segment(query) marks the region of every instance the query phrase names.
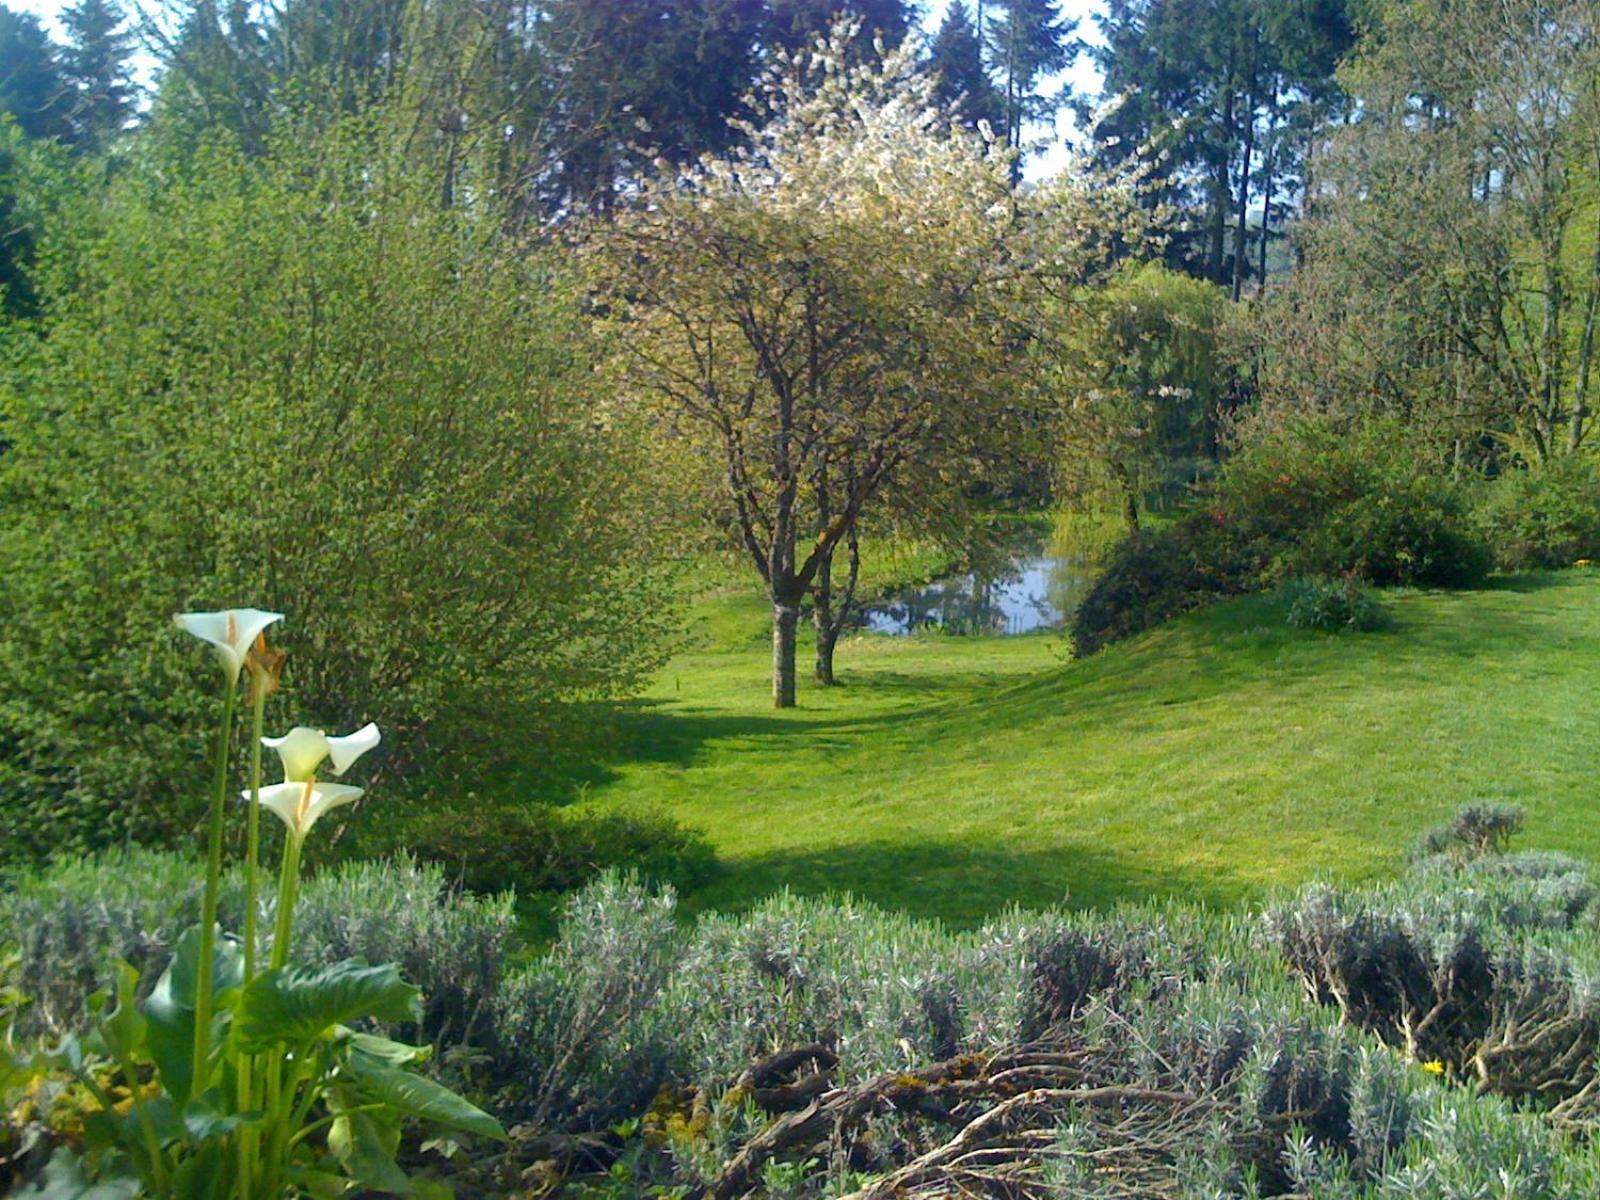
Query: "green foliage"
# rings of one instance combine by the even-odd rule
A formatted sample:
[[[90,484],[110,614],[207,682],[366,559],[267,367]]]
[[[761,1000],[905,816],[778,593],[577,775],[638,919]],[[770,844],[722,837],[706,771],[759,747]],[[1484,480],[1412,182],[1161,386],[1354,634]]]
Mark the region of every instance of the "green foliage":
[[[1224,466],[1215,489],[1216,503],[1226,518],[1263,546],[1273,577],[1291,573],[1350,574],[1375,585],[1470,587],[1481,582],[1491,568],[1486,549],[1472,536],[1465,498],[1411,442],[1399,421],[1372,420],[1350,431],[1325,422],[1301,420],[1264,430]]]
[[[1360,893],[1314,887],[1268,914],[1269,932],[1311,994],[1338,1008],[1343,1019],[1373,1033],[1415,1061],[1435,1061],[1446,1075],[1475,1080],[1480,1088],[1545,1106],[1561,1121],[1585,1122],[1594,1120],[1600,997],[1594,986],[1600,955],[1592,913],[1597,890],[1586,866],[1563,856],[1489,856],[1456,867],[1447,859],[1426,859],[1404,880]],[[1463,823],[1477,829],[1503,827],[1505,814],[1464,814]]]
[[[1164,528],[1128,536],[1104,558],[1100,573],[1072,616],[1071,637],[1076,654],[1081,657],[1182,614],[1203,607],[1225,597],[1246,593],[1258,585],[1266,569],[1263,548],[1228,523],[1225,514],[1218,510],[1184,518]]]
[[[1581,560],[1600,558],[1600,470],[1591,454],[1567,455],[1526,470],[1513,470],[1484,486],[1477,511],[1478,525],[1486,541],[1492,546],[1497,567],[1509,571],[1569,567]]]
[[[287,1179],[325,1189],[352,1185],[389,1191],[410,1189],[394,1159],[402,1119],[417,1119],[482,1137],[505,1140],[500,1123],[474,1105],[406,1069],[426,1057],[427,1050],[352,1032],[344,1022],[418,1019],[417,990],[402,981],[394,965],[373,968],[358,960],[313,970],[274,970],[246,979],[238,943],[219,942],[214,979],[217,987],[216,1034],[227,1069],[213,1085],[213,1068],[192,1055],[204,951],[198,926],[181,936],[166,970],[141,1002],[138,972],[126,966],[119,973],[114,1007],[96,1014],[83,1041],[71,1034],[55,1048],[21,1057],[12,1072],[66,1075],[94,1093],[100,1107],[84,1122],[82,1159],[90,1181],[137,1195],[185,1195],[204,1180],[205,1196],[249,1195],[255,1175],[267,1194],[277,1194]],[[115,1072],[133,1096],[128,1106],[116,1105],[97,1079],[98,1072]],[[247,1081],[253,1071],[270,1076],[262,1108],[256,1108]],[[142,1081],[153,1066],[160,1087],[148,1090]],[[326,1145],[308,1136],[326,1127]]]
[[[659,810],[576,811],[533,802],[522,804],[484,802],[472,797],[459,804],[427,805],[415,819],[389,831],[389,837],[422,860],[435,863],[470,890],[484,894],[515,891],[522,895],[576,890],[607,870],[629,871],[648,881],[685,890],[703,885],[717,873],[718,861],[706,837]]]
[[[1336,579],[1301,578],[1289,581],[1279,592],[1288,605],[1287,622],[1292,628],[1317,629],[1332,632],[1369,632],[1384,626],[1383,606],[1369,589],[1349,576]]]
[[[1451,821],[1426,831],[1418,841],[1417,857],[1445,856],[1458,866],[1494,855],[1504,854],[1513,838],[1522,830],[1526,813],[1519,805],[1473,804],[1462,808]]]
[[[1216,1116],[1166,1128],[1161,1160],[1175,1181],[1258,1181],[1263,1194],[1299,1193],[1334,1200],[1455,1196],[1505,1155],[1530,1196],[1576,1197],[1594,1169],[1586,1155],[1562,1149],[1535,1119],[1449,1085],[1485,1069],[1488,1088],[1558,1106],[1557,1115],[1588,1119],[1580,1083],[1593,1071],[1598,1019],[1590,988],[1595,890],[1584,869],[1558,856],[1491,856],[1460,870],[1429,862],[1406,880],[1364,891],[1309,890],[1260,918],[1173,905],[1094,912],[1015,913],[964,934],[853,903],[781,896],[745,914],[706,918],[690,931],[677,921],[673,898],[611,875],[573,897],[550,953],[506,977],[492,996],[487,1085],[497,1090],[500,1111],[545,1130],[630,1138],[642,1116],[647,1134],[615,1161],[604,1195],[704,1184],[761,1125],[737,1082],[753,1058],[817,1042],[837,1054],[839,1087],[940,1059],[1067,1036],[1091,1082],[1169,1088],[1210,1097]],[[365,1094],[416,1116],[493,1132],[425,1079],[400,1074],[419,1052],[375,1036],[343,1033],[335,1051]],[[352,980],[399,1005],[411,994],[395,975],[352,964],[303,976],[317,984],[285,1006],[240,1002],[248,1012],[311,1012],[268,1022],[276,1033],[308,1030],[347,1011]],[[1094,1197],[1096,1181],[1070,1164],[1128,1150],[1113,1128],[1084,1118],[1055,1130],[1064,1153],[1049,1175],[1063,1197]],[[859,1156],[898,1156],[913,1134],[903,1113],[854,1131]],[[799,1158],[772,1179],[809,1194],[846,1176],[844,1161]],[[363,1128],[351,1115],[346,1158],[393,1162],[394,1128]],[[1411,1063],[1367,1040],[1309,997],[1402,1050]],[[1438,1061],[1447,1078],[1436,1084],[1414,1063]],[[254,986],[273,992],[285,978],[267,975]]]
[[[546,956],[509,978],[495,1005],[494,1016],[500,1075],[507,1083],[506,1104],[534,1121],[564,1128],[604,1129],[626,1116],[638,1115],[672,1073],[683,1051],[673,1036],[682,1031],[664,1026],[657,1003],[683,952],[684,937],[675,920],[675,900],[670,890],[652,895],[627,878],[609,874],[569,900],[557,943]]]
[[[1047,381],[1062,403],[1056,435],[1062,448],[1056,495],[1070,508],[1117,512],[1131,523],[1148,501],[1163,508],[1180,499],[1197,478],[1213,469],[1218,415],[1226,406],[1236,379],[1227,352],[1227,333],[1236,321],[1222,289],[1151,263],[1128,262],[1103,284],[1086,288],[1048,316],[1049,337],[1038,346],[1052,367]]]
[[[1265,431],[1226,463],[1210,491],[1205,509],[1153,534],[1134,536],[1108,558],[1104,571],[1074,617],[1073,637],[1080,655],[1230,594],[1261,590],[1298,575],[1340,577],[1381,586],[1414,585],[1466,588],[1482,583],[1492,566],[1488,549],[1474,535],[1465,496],[1460,488],[1430,472],[1428,461],[1411,448],[1397,423],[1373,420],[1349,432],[1318,421],[1295,421]]]
[[[14,874],[0,893],[0,923],[18,954],[6,977],[29,997],[14,1026],[19,1037],[55,1039],[87,1028],[86,997],[113,985],[113,963],[129,962],[152,987],[183,931],[198,920],[203,879],[192,860],[170,853],[135,849]],[[296,915],[295,962],[310,964],[353,958],[396,963],[424,992],[423,1019],[382,1026],[393,1036],[422,1036],[442,1046],[484,1035],[485,1009],[496,991],[513,941],[514,916],[509,898],[486,899],[451,893],[442,870],[402,860],[346,865],[313,877],[302,889]],[[240,928],[243,914],[242,873],[225,876],[220,911],[224,927]]]
[[[287,135],[271,163],[253,164],[219,143],[181,167],[155,156],[113,184],[95,227],[78,220],[51,230],[43,285],[48,316],[36,337],[17,337],[15,367],[0,398],[0,500],[8,514],[0,543],[0,811],[10,835],[0,856],[16,859],[132,841],[183,843],[198,817],[195,734],[214,702],[181,685],[194,668],[166,630],[171,612],[244,595],[296,615],[286,690],[309,719],[333,728],[383,721],[392,775],[431,761],[438,788],[458,788],[538,744],[575,748],[592,735],[566,701],[617,695],[659,663],[671,614],[647,533],[655,519],[643,438],[627,413],[609,410],[592,395],[588,343],[570,291],[547,258],[501,238],[495,213],[441,209],[360,125]]]

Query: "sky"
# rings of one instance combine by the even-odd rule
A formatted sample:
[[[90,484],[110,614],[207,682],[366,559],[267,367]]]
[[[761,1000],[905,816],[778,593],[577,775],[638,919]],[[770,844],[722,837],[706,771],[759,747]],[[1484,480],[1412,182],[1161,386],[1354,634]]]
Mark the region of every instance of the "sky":
[[[1066,73],[1044,83],[1047,93],[1067,83],[1080,94],[1092,96],[1098,93],[1100,85],[1099,74],[1087,55],[1083,55]],[[75,0],[0,0],[10,8],[34,13],[44,19],[55,35],[60,36],[59,13]],[[1097,39],[1097,31],[1093,17],[1100,9],[1099,0],[1060,0],[1062,15],[1079,20],[1079,36],[1091,40]],[[1047,175],[1064,156],[1060,151],[1058,141],[1056,150],[1047,150],[1029,164],[1028,175],[1032,177]],[[923,25],[930,33],[937,28],[949,0],[923,0]],[[1062,132],[1071,132],[1071,115],[1063,112],[1058,119]],[[1050,129],[1036,130],[1036,137],[1049,138]],[[148,75],[148,62],[139,71],[139,75]],[[132,7],[125,0],[124,7]]]

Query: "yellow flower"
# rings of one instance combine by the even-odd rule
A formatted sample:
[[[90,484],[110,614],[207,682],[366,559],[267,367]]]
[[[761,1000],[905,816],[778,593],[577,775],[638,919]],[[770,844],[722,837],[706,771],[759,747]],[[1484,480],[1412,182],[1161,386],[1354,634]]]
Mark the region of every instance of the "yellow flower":
[[[1420,1064],[1422,1070],[1428,1073],[1439,1076],[1443,1076],[1446,1071],[1445,1065],[1440,1061],[1435,1060],[1424,1062]]]
[[[1592,566],[1592,560],[1585,558],[1575,560],[1574,566],[1580,568],[1587,568]]]

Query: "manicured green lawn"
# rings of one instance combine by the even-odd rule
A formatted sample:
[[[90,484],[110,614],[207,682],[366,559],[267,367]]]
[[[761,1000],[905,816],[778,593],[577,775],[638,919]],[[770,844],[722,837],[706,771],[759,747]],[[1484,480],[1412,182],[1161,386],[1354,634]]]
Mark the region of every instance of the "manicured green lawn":
[[[670,665],[649,695],[626,713],[614,759],[590,785],[584,804],[658,805],[708,834],[729,869],[690,901],[691,908],[736,908],[785,886],[803,892],[848,891],[877,903],[966,925],[1013,904],[1100,904],[1159,893],[1226,904],[1319,875],[1354,880],[1396,870],[1416,832],[1473,800],[1516,802],[1529,810],[1527,845],[1599,855],[1600,571],[1513,579],[1487,592],[1390,594],[1391,631],[1340,636],[1292,631],[1268,600],[1236,601],[1081,662],[1065,661],[1059,637],[852,639],[840,647],[841,688],[803,690],[800,709],[778,713],[769,708],[762,608],[739,596],[703,603],[696,612],[696,647]]]

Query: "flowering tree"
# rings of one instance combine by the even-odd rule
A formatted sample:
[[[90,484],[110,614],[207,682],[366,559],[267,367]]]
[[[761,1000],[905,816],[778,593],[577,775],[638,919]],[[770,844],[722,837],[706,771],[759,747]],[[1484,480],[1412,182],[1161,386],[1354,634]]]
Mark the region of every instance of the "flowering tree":
[[[788,60],[767,81],[757,121],[744,128],[743,149],[684,172],[642,182],[614,222],[595,231],[591,248],[599,288],[610,306],[627,360],[627,391],[651,407],[663,429],[702,469],[714,507],[747,552],[773,603],[773,698],[779,708],[794,704],[796,628],[807,592],[818,593],[820,679],[831,679],[835,551],[847,546],[850,566],[841,590],[847,603],[859,559],[855,534],[867,513],[959,524],[974,484],[1026,456],[1043,428],[1019,383],[1028,282],[1044,275],[1080,277],[1117,239],[1091,217],[1109,201],[1079,178],[1023,195],[1010,188],[1008,152],[957,128],[936,102],[934,80],[918,72],[909,48],[860,64],[847,53],[852,29],[839,26],[829,39]]]

